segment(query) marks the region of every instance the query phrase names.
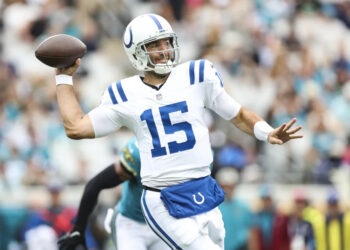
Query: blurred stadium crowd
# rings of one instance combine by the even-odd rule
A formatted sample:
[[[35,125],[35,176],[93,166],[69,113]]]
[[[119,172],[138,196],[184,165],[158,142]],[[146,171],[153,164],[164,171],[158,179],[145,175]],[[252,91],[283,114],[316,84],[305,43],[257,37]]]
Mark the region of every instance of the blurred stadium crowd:
[[[265,118],[272,126],[276,126],[296,116],[302,128],[303,139],[278,147],[262,143],[239,132],[232,126],[218,118],[215,114],[208,112],[207,121],[210,128],[212,145],[215,152],[214,175],[220,168],[231,167],[238,171],[240,183],[324,184],[347,188],[350,177],[350,1],[286,0],[166,0],[153,1],[127,0],[0,0],[0,192],[15,192],[31,186],[47,186],[53,178],[58,179],[66,185],[83,184],[98,171],[117,159],[119,150],[132,135],[126,130],[122,130],[114,136],[90,141],[73,141],[67,138],[59,117],[55,98],[54,70],[37,61],[33,53],[39,43],[49,36],[60,33],[64,33],[78,37],[87,45],[88,53],[83,59],[75,87],[82,107],[86,111],[96,106],[104,90],[109,83],[135,73],[124,52],[121,39],[126,25],[132,18],[140,14],[152,12],[163,16],[170,21],[179,38],[182,61],[199,58],[206,58],[212,61],[221,74],[227,91],[244,106]],[[7,204],[0,196],[0,207]],[[0,219],[0,231],[4,230]]]

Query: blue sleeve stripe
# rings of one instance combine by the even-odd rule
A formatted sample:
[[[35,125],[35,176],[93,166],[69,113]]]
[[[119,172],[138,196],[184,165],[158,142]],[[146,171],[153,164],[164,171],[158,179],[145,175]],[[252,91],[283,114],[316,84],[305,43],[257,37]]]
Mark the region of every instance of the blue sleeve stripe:
[[[112,87],[112,86],[111,84],[108,88],[108,91],[113,104],[118,104],[118,103],[114,94]]]
[[[203,82],[204,80],[204,72],[205,60],[201,60],[200,62],[199,73],[199,82]]]
[[[128,101],[126,97],[120,81],[116,83],[117,89],[122,100],[124,102]]]
[[[195,74],[194,69],[195,65],[195,61],[191,61],[190,64],[189,72],[190,76],[190,84],[193,85],[195,81]]]

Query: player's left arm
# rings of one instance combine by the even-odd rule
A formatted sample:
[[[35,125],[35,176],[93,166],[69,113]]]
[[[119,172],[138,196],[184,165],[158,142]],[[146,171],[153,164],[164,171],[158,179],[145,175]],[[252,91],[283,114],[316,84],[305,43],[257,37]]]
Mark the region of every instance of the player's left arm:
[[[232,119],[231,118],[231,123],[241,130],[261,140],[266,141],[272,144],[282,144],[292,139],[302,138],[302,135],[296,134],[302,127],[301,126],[295,127],[297,128],[292,128],[293,124],[296,122],[296,118],[291,119],[288,123],[284,123],[279,127],[274,129],[269,125],[259,116],[253,112],[252,112],[242,107],[241,108],[237,115]]]
[[[213,66],[211,62],[206,61],[205,65],[206,69],[205,73],[206,87],[206,94],[205,105],[213,110],[223,118],[230,121],[238,128],[246,133],[255,137],[260,140],[267,141],[272,144],[282,144],[292,139],[302,138],[304,136],[296,134],[302,127],[291,128],[296,121],[296,118],[291,119],[288,123],[283,124],[277,128],[273,128],[259,116],[255,113],[244,108],[230,96],[226,92],[223,87],[224,86],[219,74]]]

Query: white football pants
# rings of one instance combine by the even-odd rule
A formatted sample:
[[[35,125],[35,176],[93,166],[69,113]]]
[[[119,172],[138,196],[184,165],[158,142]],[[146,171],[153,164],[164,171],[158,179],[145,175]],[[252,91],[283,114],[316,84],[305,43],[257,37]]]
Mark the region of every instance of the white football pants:
[[[117,250],[163,250],[168,248],[165,243],[149,228],[147,224],[138,222],[122,215],[122,214],[118,213],[115,221],[112,221],[112,225],[116,230],[111,231],[114,233],[113,238],[116,239]]]
[[[141,201],[142,210],[147,223],[156,234],[172,249],[195,250],[224,250],[224,243],[225,231],[221,213],[217,207],[205,213],[185,218],[178,219],[170,215],[160,198],[160,192],[147,190],[143,190]]]

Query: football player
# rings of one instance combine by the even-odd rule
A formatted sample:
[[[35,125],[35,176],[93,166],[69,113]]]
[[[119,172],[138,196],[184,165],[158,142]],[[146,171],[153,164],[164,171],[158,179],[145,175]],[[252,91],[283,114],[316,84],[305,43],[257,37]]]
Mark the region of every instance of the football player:
[[[99,193],[104,189],[111,188],[116,186],[123,182],[122,195],[121,199],[118,204],[114,209],[114,213],[110,224],[113,241],[118,250],[127,250],[131,249],[146,250],[163,250],[167,248],[166,244],[146,225],[141,209],[140,199],[142,192],[142,187],[140,175],[140,158],[138,146],[135,138],[132,138],[122,150],[120,156],[120,162],[109,166],[103,170],[88,182],[85,188],[82,196],[73,230],[58,240],[59,250],[73,250],[79,247],[86,250],[85,235],[85,231],[89,217],[97,202]]]
[[[101,137],[113,133],[124,125],[132,130],[136,136],[140,151],[141,165],[141,178],[144,189],[141,200],[143,213],[147,223],[156,234],[172,249],[208,250],[223,249],[225,233],[220,211],[217,207],[224,199],[224,192],[210,176],[209,166],[213,160],[210,146],[208,129],[204,120],[204,109],[211,109],[241,130],[261,140],[274,144],[282,144],[292,139],[303,137],[297,133],[302,127],[292,128],[296,118],[274,129],[259,116],[243,107],[225,92],[221,78],[210,61],[204,60],[197,60],[179,64],[179,49],[176,35],[167,21],[160,16],[153,14],[146,14],[136,17],[127,25],[123,38],[124,48],[133,66],[138,70],[143,71],[143,76],[137,75],[117,81],[109,85],[102,98],[101,104],[86,115],[82,112],[74,93],[72,76],[79,66],[81,59],[77,59],[75,66],[56,70],[57,98],[60,112],[67,136],[73,139]]]

